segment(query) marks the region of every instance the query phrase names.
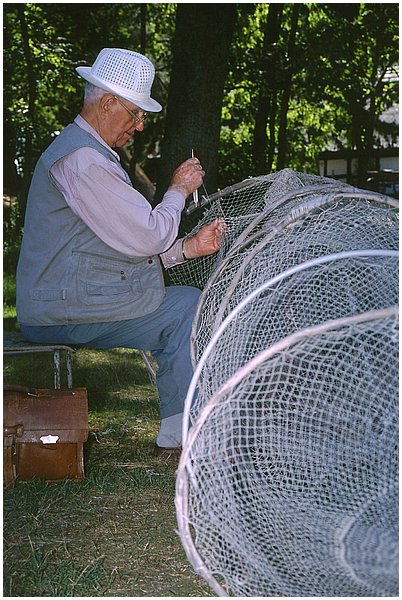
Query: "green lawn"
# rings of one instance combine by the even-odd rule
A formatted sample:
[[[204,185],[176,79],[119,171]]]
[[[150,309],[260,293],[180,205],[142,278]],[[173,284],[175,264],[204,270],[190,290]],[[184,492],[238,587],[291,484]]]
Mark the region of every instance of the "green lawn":
[[[52,485],[35,481],[18,484],[3,494],[4,523],[3,572],[4,596],[82,596],[211,596],[209,588],[192,570],[187,561],[178,536],[174,505],[175,473],[177,461],[152,457],[152,448],[158,429],[158,399],[139,354],[128,350],[94,351],[83,349],[75,354],[73,360],[73,385],[88,389],[90,434],[85,447],[86,479],[81,483],[65,482]],[[4,381],[36,387],[52,387],[52,355],[8,356],[4,361]]]

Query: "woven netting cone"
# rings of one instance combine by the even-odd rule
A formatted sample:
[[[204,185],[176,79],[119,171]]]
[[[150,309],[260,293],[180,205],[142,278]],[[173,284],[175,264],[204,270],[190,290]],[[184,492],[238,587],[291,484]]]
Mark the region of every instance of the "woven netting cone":
[[[228,205],[220,195],[204,216],[203,223],[221,213],[228,225],[228,234],[219,255],[194,265],[197,280],[203,289],[194,326],[193,353],[195,372],[186,400],[183,431],[184,446],[177,477],[176,504],[180,536],[189,561],[219,595],[252,596],[384,596],[397,594],[397,441],[398,337],[396,304],[398,300],[398,236],[397,203],[392,199],[335,182],[286,170],[228,190]],[[181,272],[182,282],[189,283],[185,266]]]
[[[385,596],[397,594],[397,404],[396,400],[397,372],[395,350],[398,332],[396,311],[387,309],[310,328],[289,336],[253,359],[223,385],[203,408],[196,423],[189,433],[178,472],[176,501],[181,539],[191,564],[219,595],[252,596]]]
[[[211,221],[218,215],[225,219],[228,231],[220,252],[216,255],[187,263],[171,270],[173,283],[196,285],[203,289],[193,327],[192,355],[195,366],[213,333],[226,314],[262,282],[294,265],[317,256],[350,250],[369,249],[398,249],[398,232],[399,224],[396,200],[364,190],[359,190],[335,180],[298,173],[286,169],[278,173],[241,182],[218,195],[196,229]],[[203,393],[198,395],[198,403],[203,403]],[[193,404],[192,415],[197,411],[197,404]]]

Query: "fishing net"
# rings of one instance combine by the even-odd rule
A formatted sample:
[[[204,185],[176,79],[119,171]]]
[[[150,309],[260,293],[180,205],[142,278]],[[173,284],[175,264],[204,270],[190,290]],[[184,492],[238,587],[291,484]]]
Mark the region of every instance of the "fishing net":
[[[254,596],[293,596],[392,595],[397,593],[397,433],[398,335],[396,307],[398,299],[398,234],[397,205],[394,200],[327,179],[286,171],[248,181],[217,195],[198,227],[218,216],[224,217],[228,230],[220,254],[176,268],[177,282],[203,287],[193,331],[194,376],[186,399],[183,432],[184,446],[177,477],[176,505],[180,536],[190,562],[219,595]]]
[[[218,594],[223,595],[228,591],[237,596],[386,596],[397,594],[397,502],[396,468],[397,424],[395,393],[398,368],[390,368],[396,354],[388,352],[397,345],[397,319],[391,308],[381,312],[364,314],[365,322],[353,317],[314,330],[303,330],[261,353],[221,387],[204,407],[194,428],[190,430],[178,473],[177,488],[178,519],[182,541],[192,564]]]

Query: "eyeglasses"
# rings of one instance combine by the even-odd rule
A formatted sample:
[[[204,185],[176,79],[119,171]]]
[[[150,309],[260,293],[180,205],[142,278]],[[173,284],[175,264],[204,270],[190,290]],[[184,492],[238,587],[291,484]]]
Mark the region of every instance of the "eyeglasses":
[[[148,116],[146,112],[143,112],[143,116],[139,117],[136,111],[131,110],[120,100],[118,96],[114,96],[114,97],[119,103],[130,115],[134,121],[134,124],[141,123],[143,123],[147,117]]]

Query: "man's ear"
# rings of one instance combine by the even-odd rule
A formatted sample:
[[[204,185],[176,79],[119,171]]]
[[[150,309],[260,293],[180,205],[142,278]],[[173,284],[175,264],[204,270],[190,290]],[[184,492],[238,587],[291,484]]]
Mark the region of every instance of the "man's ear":
[[[105,93],[100,99],[99,104],[100,113],[102,117],[106,117],[110,112],[110,111],[113,107],[115,100],[114,95],[109,93]]]

